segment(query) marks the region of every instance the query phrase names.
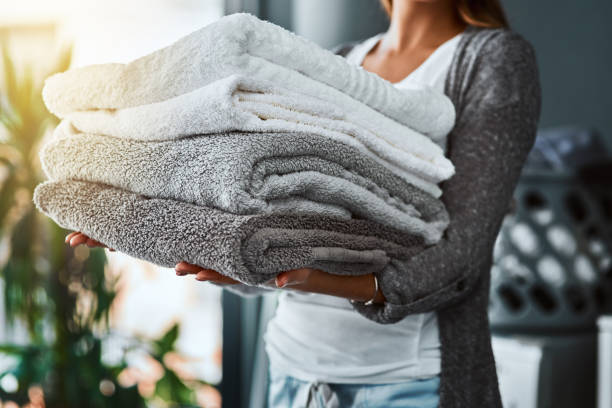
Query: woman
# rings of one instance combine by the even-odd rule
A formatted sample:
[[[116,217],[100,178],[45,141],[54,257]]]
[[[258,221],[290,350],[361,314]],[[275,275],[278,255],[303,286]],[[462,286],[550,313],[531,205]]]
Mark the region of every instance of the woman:
[[[456,126],[446,139],[436,140],[446,151],[456,168],[456,175],[442,184],[443,199],[452,220],[442,240],[409,260],[392,264],[375,276],[337,276],[310,269],[283,272],[276,277],[276,287],[288,289],[281,294],[276,314],[269,324],[265,339],[270,362],[270,405],[276,407],[302,406],[435,407],[501,407],[491,344],[487,313],[492,247],[507,209],[523,163],[534,141],[540,106],[540,88],[533,49],[521,37],[507,29],[507,22],[498,0],[381,0],[391,20],[389,31],[358,44],[342,47],[337,53],[401,87],[417,82],[425,83],[446,93],[455,105],[457,114]],[[216,272],[180,262],[176,268],[178,275],[195,274],[198,280],[222,284],[244,293],[254,290]],[[82,243],[101,245],[78,232],[66,237],[72,246]]]

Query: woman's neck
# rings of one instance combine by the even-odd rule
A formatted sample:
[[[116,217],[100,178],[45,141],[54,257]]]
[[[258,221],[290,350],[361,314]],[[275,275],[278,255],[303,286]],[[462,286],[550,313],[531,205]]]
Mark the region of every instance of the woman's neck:
[[[466,26],[457,13],[452,0],[426,1],[405,0],[401,1],[394,1],[389,29],[380,44],[381,48],[389,52],[398,53],[415,48],[430,48],[434,49],[446,41],[464,30]]]

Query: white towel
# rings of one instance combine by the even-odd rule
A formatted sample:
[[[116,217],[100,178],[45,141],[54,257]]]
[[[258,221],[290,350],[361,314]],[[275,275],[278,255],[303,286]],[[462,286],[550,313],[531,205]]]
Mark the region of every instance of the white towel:
[[[66,118],[75,128],[84,133],[99,134],[137,140],[161,141],[176,139],[192,135],[222,133],[231,131],[280,133],[297,132],[317,134],[352,146],[374,159],[410,183],[438,198],[441,192],[436,184],[452,176],[454,169],[440,147],[427,137],[387,119],[376,111],[364,106],[368,116],[357,116],[328,102],[295,93],[275,86],[270,82],[237,76],[231,76],[191,92],[161,102],[115,110],[92,110],[69,113]]]
[[[235,14],[224,18],[183,38],[171,45],[127,64],[113,64],[95,65],[71,70],[48,78],[42,95],[50,111],[61,117],[75,111],[94,109],[116,109],[151,104],[185,94],[233,74],[272,81],[276,84],[300,93],[324,99],[358,115],[364,114],[364,104],[426,135],[437,137],[448,133],[454,124],[454,107],[447,97],[427,87],[417,87],[407,90],[399,90],[389,82],[370,72],[350,64],[344,59],[280,27],[247,14]]]

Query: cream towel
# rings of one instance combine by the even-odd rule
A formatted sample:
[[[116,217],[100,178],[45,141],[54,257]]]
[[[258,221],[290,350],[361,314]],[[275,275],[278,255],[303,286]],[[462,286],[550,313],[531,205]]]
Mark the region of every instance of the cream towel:
[[[344,59],[282,28],[247,14],[235,14],[224,18],[185,37],[173,44],[127,64],[114,64],[94,65],[57,74],[47,79],[42,95],[49,110],[60,117],[76,111],[95,109],[117,109],[159,102],[194,91],[210,83],[234,74],[271,81],[296,92],[327,100],[358,116],[365,115],[364,104],[426,135],[437,137],[448,133],[453,126],[455,114],[453,105],[446,96],[427,87],[418,87],[408,90],[400,90],[378,76],[350,64]]]

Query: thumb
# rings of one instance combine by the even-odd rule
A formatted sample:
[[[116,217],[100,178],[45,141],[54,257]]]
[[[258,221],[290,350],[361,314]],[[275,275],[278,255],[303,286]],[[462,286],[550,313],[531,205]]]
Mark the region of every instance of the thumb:
[[[305,282],[311,274],[311,269],[297,269],[295,270],[285,271],[278,274],[275,280],[276,286],[280,288]]]

